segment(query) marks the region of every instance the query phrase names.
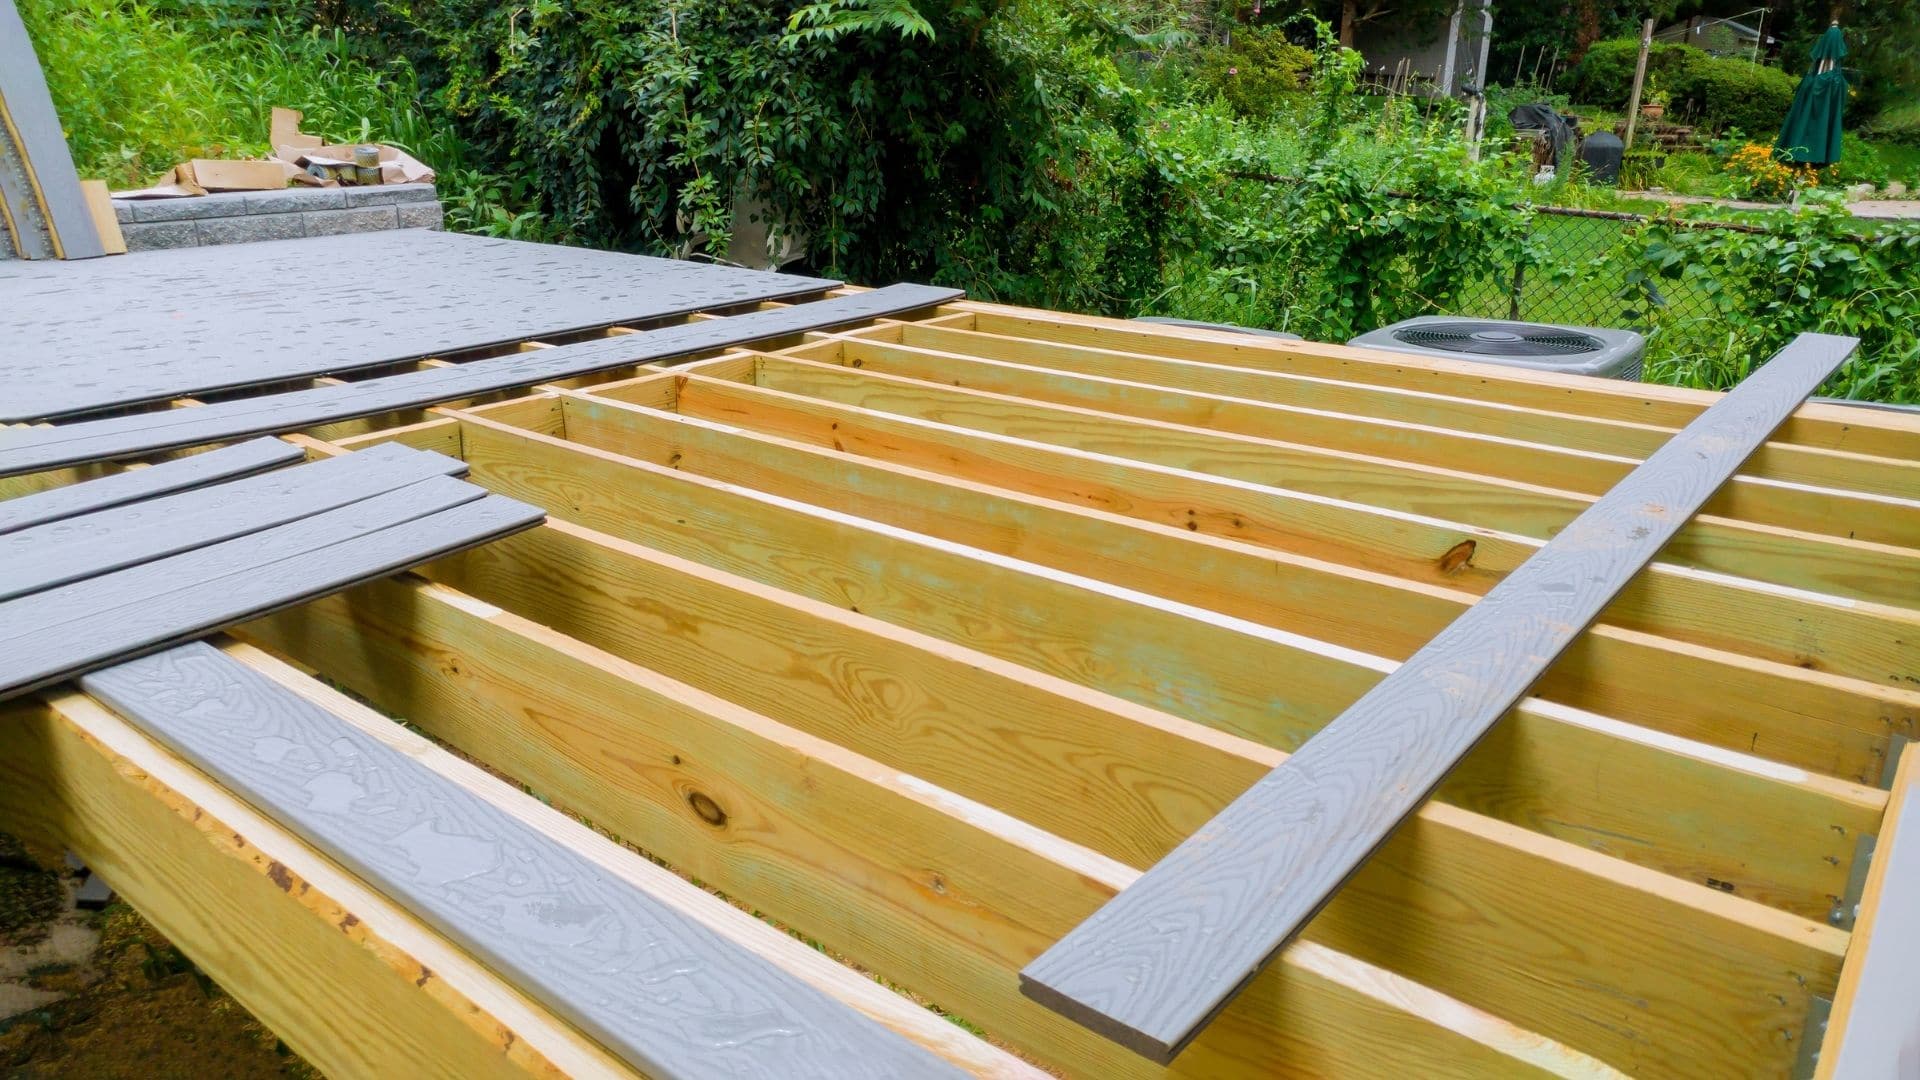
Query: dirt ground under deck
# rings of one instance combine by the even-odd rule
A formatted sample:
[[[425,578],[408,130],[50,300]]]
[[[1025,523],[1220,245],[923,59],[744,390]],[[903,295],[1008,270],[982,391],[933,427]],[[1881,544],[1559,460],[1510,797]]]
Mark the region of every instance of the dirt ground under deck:
[[[164,936],[117,899],[100,911],[77,910],[73,898],[82,876],[67,870],[61,853],[27,849],[16,839],[0,833],[0,1077],[21,1078],[87,1077],[91,1080],[252,1080],[256,1078],[315,1078],[320,1076],[191,964]]]

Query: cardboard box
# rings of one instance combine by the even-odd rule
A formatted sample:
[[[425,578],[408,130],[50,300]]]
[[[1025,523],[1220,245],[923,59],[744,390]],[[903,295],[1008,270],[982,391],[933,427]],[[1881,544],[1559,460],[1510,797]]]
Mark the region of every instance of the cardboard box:
[[[207,191],[275,190],[286,187],[289,177],[283,162],[258,160],[227,160],[196,159],[181,167],[190,170],[192,182]]]

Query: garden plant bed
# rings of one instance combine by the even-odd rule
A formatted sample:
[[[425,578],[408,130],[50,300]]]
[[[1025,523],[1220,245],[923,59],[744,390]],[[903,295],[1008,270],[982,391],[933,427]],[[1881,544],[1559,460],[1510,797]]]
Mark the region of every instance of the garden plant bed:
[[[289,437],[315,459],[395,441],[465,461],[471,482],[549,512],[537,529],[238,627],[225,654],[377,739],[964,1071],[1019,1076],[1033,1063],[1069,1075],[1781,1075],[1806,1058],[1835,995],[1834,1047],[1866,966],[1852,907],[1873,913],[1879,878],[1896,762],[1920,715],[1920,422],[1897,414],[1803,405],[1246,993],[1164,1069],[1022,996],[1017,973],[1449,623],[1718,396],[959,301],[857,325],[324,426]],[[624,1073],[628,1068],[567,1018],[91,697],[68,689],[9,704],[0,765],[0,827],[73,850],[306,1060],[330,1074]],[[832,952],[820,954],[608,840],[610,834]],[[84,465],[0,481],[9,496],[115,470]],[[603,333],[712,319],[705,313]]]

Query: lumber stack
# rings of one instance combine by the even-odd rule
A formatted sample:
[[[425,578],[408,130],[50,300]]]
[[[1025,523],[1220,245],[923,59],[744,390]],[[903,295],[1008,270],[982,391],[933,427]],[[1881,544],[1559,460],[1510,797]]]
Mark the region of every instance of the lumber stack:
[[[396,443],[461,459],[471,482],[548,512],[540,527],[245,624],[226,654],[467,787],[611,873],[647,879],[730,940],[960,1069],[982,1075],[1183,1076],[1781,1075],[1884,1054],[1885,1002],[1900,1001],[1902,923],[1878,905],[1913,888],[1899,853],[1914,768],[1894,769],[1920,718],[1920,424],[1904,416],[1814,404],[1795,410],[1262,973],[1170,1063],[1153,1062],[1022,995],[1018,974],[1433,639],[1719,398],[1714,395],[961,302],[756,344],[732,341],[675,368],[636,367],[308,429],[310,454],[352,458]],[[301,1053],[332,1072],[617,1073],[638,1067],[582,1031],[565,1001],[519,984],[89,695],[67,691],[10,704],[0,759],[0,824],[64,839]],[[369,713],[313,674],[527,789],[532,797]],[[735,907],[539,804],[545,799],[733,900]],[[180,899],[185,881],[224,881],[215,918]],[[51,488],[84,469],[6,480],[9,493]]]

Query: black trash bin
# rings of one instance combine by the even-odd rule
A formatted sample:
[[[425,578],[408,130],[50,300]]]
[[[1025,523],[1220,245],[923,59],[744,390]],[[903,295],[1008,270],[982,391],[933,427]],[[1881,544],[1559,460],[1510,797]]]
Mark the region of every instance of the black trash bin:
[[[1610,132],[1601,131],[1590,135],[1582,142],[1579,152],[1579,159],[1586,165],[1591,183],[1617,184],[1622,163],[1624,150],[1622,140]]]

